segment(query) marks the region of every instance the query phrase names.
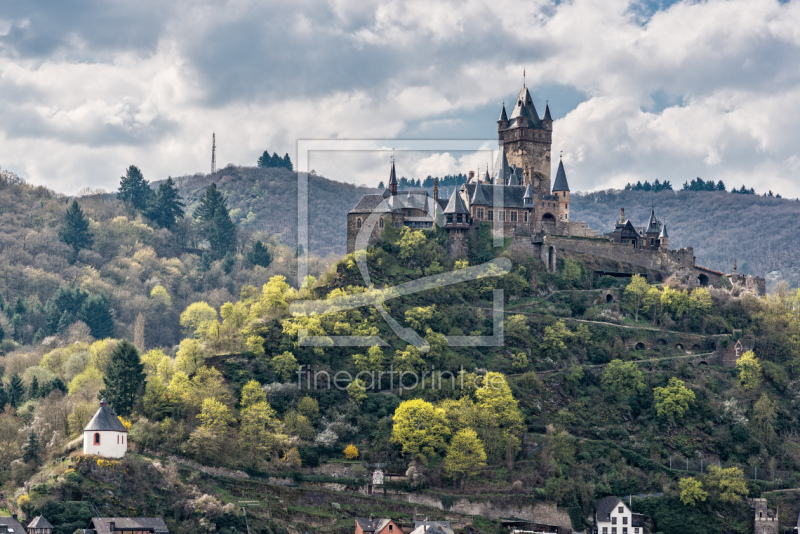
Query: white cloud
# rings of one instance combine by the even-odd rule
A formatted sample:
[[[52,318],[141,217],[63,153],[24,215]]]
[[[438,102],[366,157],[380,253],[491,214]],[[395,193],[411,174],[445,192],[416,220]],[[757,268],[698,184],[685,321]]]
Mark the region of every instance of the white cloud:
[[[388,1],[312,0],[280,5],[249,0],[208,1],[183,0],[173,5],[144,1],[136,12],[101,3],[81,7],[65,1],[62,12],[37,3],[0,8],[0,134],[0,164],[35,182],[73,193],[85,186],[113,189],[127,164],[137,163],[151,180],[208,169],[211,131],[217,131],[219,163],[253,164],[262,150],[293,153],[297,138],[389,138],[402,135],[412,123],[418,136],[431,132],[450,138],[492,138],[500,100],[512,98],[518,90],[523,66],[540,112],[554,87],[571,88],[586,98],[569,110],[551,106],[556,117],[553,153],[561,151],[574,189],[616,188],[633,179],[670,179],[674,184],[698,176],[799,196],[797,138],[800,133],[800,73],[795,60],[800,47],[800,5],[767,0],[679,2],[644,19],[637,0],[550,2],[392,0]],[[386,175],[386,152],[357,159],[331,158],[315,170],[324,175],[371,185]],[[423,176],[467,171],[484,165],[485,156],[444,153],[397,161],[401,174]]]

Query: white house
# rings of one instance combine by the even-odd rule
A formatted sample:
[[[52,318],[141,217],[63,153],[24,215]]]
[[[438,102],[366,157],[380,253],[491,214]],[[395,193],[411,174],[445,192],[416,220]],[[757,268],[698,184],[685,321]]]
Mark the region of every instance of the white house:
[[[644,516],[641,514],[634,514],[626,504],[617,497],[607,497],[596,502],[595,525],[595,534],[644,534]]]
[[[127,430],[103,398],[100,403],[99,409],[84,430],[84,442],[83,453],[89,455],[97,455],[108,458],[122,458],[127,450]]]

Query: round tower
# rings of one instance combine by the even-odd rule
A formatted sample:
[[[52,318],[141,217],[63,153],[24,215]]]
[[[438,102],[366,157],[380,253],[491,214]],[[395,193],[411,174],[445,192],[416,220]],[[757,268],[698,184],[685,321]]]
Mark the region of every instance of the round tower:
[[[563,164],[563,160],[560,160],[555,181],[553,188],[552,194],[557,197],[560,210],[560,221],[569,221],[569,212],[570,192],[565,171]]]

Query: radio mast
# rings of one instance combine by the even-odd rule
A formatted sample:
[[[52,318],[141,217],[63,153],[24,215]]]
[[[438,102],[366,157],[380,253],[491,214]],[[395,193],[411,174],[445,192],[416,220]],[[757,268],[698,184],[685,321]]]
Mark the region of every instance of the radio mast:
[[[215,133],[212,132],[212,145],[211,166],[211,174],[215,173],[216,169],[216,158],[215,151],[216,147],[215,140]]]

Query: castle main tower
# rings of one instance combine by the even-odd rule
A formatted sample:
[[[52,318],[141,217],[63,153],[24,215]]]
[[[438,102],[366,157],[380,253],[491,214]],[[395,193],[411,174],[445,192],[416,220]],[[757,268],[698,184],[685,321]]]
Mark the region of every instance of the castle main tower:
[[[516,101],[510,117],[507,116],[505,105],[503,105],[498,125],[498,142],[500,147],[504,151],[509,164],[522,169],[526,186],[529,182],[538,194],[549,195],[551,186],[550,171],[551,164],[552,120],[548,104],[545,110],[544,117],[540,119],[527,87],[523,86]]]

